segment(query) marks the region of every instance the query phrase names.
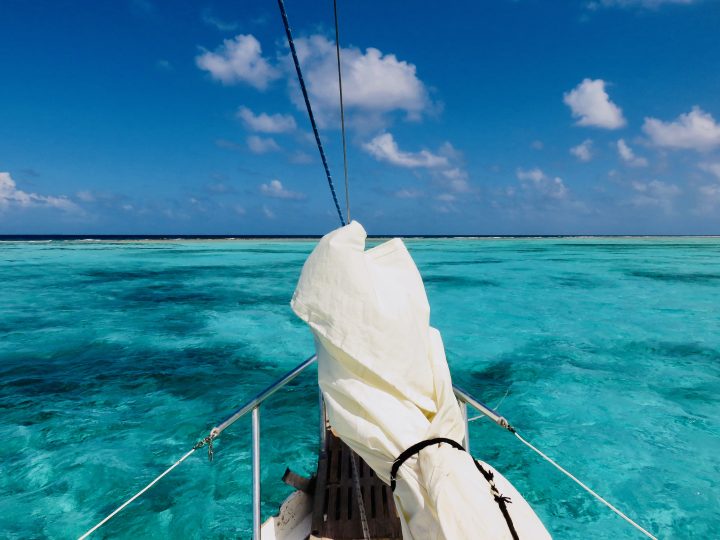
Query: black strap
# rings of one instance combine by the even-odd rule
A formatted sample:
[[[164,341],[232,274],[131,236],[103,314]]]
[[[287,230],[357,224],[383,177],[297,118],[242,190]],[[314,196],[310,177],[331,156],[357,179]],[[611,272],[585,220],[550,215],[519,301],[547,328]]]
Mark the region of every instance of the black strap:
[[[511,503],[511,498],[501,495],[494,482],[494,474],[490,471],[484,469],[477,460],[473,460],[478,469],[489,484],[491,489],[491,492],[501,511],[507,524],[513,540],[519,540],[519,537],[516,531],[507,507],[507,503]]]
[[[399,469],[405,461],[421,450],[431,445],[435,444],[446,443],[461,451],[465,451],[464,447],[456,441],[446,438],[434,438],[419,442],[411,446],[401,453],[393,463],[390,473],[391,485],[391,489],[393,493],[396,486],[396,477]],[[513,540],[520,540],[513,523],[506,504],[511,503],[511,499],[500,494],[494,482],[494,474],[490,471],[485,470],[478,461],[473,459],[476,466],[490,486],[491,492],[501,511],[507,524]]]
[[[447,438],[434,438],[416,443],[401,453],[393,463],[390,474],[391,482],[391,490],[394,491],[396,484],[396,477],[400,467],[405,461],[421,450],[433,444],[447,443],[459,450],[465,451],[464,447],[455,441]]]

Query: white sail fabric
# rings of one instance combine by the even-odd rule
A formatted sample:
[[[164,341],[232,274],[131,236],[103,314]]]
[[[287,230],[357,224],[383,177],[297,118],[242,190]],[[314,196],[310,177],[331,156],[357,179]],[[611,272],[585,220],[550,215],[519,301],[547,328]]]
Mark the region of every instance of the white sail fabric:
[[[353,222],[323,237],[305,264],[291,304],[296,314],[310,325],[315,337],[318,356],[319,383],[325,399],[330,424],[341,439],[363,458],[383,481],[389,484],[391,464],[398,455],[413,444],[435,437],[445,437],[460,442],[464,435],[464,423],[453,390],[440,333],[429,325],[429,306],[420,274],[401,239],[394,239],[365,251],[366,232],[359,223]],[[406,461],[399,471],[394,496],[401,520],[404,540],[448,539],[511,539],[508,525],[490,491],[490,487],[467,453],[444,444],[427,447]],[[495,482],[501,494],[512,499],[508,507],[519,538],[551,538],[528,504],[506,479],[488,465],[482,465],[495,473]]]

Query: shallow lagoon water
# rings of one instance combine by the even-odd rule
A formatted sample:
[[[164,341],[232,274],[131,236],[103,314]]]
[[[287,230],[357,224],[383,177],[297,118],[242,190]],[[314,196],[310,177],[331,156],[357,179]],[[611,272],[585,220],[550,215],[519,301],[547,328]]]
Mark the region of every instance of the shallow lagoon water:
[[[309,331],[292,313],[288,304],[301,268],[315,241],[140,241],[134,242],[0,242],[0,535],[5,538],[71,538],[79,535],[184,453],[222,417],[313,352]],[[720,239],[611,239],[411,239],[406,242],[423,275],[432,308],[432,323],[442,331],[454,380],[502,412],[530,440],[662,538],[711,538],[720,530],[720,274]],[[249,538],[251,529],[249,417],[229,429],[217,443],[214,462],[196,454],[104,528],[97,538]],[[486,419],[471,423],[472,453],[496,466],[520,488],[556,538],[639,538],[635,531]],[[317,390],[312,369],[262,406],[263,512],[269,517],[291,490],[279,482],[286,465],[306,475],[314,471],[317,441]]]

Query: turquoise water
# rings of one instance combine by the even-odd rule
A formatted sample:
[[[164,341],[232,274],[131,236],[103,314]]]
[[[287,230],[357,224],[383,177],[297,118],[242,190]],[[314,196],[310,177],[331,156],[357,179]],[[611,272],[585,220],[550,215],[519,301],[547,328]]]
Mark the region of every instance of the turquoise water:
[[[310,354],[313,345],[308,331],[287,306],[303,262],[314,241],[180,241],[176,242],[92,242],[0,243],[0,535],[4,538],[67,538],[76,537],[179,457],[219,419]],[[407,244],[425,278],[434,323],[443,333],[454,380],[500,410],[530,440],[662,538],[712,538],[720,526],[720,239],[555,239],[409,240]],[[248,538],[250,526],[249,418],[240,421],[217,441],[215,462],[195,455],[106,526],[98,538]],[[636,532],[486,419],[471,424],[473,454],[494,464],[521,489],[556,538],[640,538]],[[279,482],[286,465],[301,473],[313,472],[317,439],[317,397],[313,370],[279,393],[262,409],[264,514],[271,515],[290,490]]]

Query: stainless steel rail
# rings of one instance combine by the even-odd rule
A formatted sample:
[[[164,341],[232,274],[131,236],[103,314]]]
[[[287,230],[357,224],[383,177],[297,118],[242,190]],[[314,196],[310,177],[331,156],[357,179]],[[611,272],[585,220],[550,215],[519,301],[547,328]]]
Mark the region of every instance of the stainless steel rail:
[[[261,532],[261,494],[260,407],[263,402],[298,376],[317,360],[317,355],[313,355],[304,361],[252,398],[212,429],[206,440],[210,443],[226,429],[248,413],[252,412],[252,489],[253,511],[253,540],[260,540]],[[454,385],[453,390],[461,406],[461,410],[465,423],[465,447],[469,451],[469,427],[467,409],[468,404],[505,429],[514,432],[514,428],[499,413],[475,398],[466,391]],[[325,435],[325,409],[322,395],[320,395],[320,439],[322,443]]]
[[[513,433],[515,432],[515,430],[504,417],[499,414],[499,413],[475,398],[466,391],[456,386],[453,386],[454,393],[458,400],[463,404],[468,404],[486,416],[501,427]],[[467,415],[465,415],[466,427],[466,437],[468,433]]]
[[[294,379],[317,360],[317,356],[313,355],[304,361],[252,398],[212,429],[204,441],[212,447],[212,441],[216,438],[226,429],[246,414],[252,411],[252,489],[253,511],[253,540],[261,540],[261,492],[260,411],[262,403]],[[209,454],[212,456],[212,449]]]
[[[295,378],[317,360],[317,355],[313,355],[255,396],[238,409],[224,420],[217,426],[213,428],[211,435],[214,434],[213,439],[240,418],[258,406],[277,391]]]

